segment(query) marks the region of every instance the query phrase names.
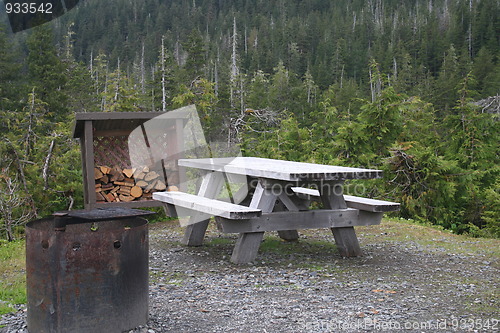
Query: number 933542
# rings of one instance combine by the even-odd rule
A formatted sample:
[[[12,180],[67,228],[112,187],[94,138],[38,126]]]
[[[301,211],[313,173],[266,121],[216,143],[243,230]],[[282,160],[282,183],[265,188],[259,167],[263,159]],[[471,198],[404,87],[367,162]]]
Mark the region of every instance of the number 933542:
[[[8,2],[5,5],[6,13],[9,14],[52,14],[52,10],[53,6],[52,3],[40,3],[20,2],[16,2],[12,3]]]

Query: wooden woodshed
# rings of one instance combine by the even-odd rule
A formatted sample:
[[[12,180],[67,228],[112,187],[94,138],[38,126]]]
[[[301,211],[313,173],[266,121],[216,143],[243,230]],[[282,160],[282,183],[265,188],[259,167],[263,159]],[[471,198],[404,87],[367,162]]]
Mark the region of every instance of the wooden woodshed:
[[[176,118],[162,116],[166,114],[162,112],[93,112],[91,113],[76,113],[73,137],[80,140],[83,172],[84,196],[85,209],[89,209],[101,207],[118,206],[133,208],[138,207],[152,207],[162,205],[151,198],[153,191],[164,190],[169,186],[176,187],[183,183],[185,176],[184,171],[177,166],[177,159],[182,158],[183,144],[183,129],[188,119],[176,113]],[[129,142],[129,136],[133,131],[143,137],[142,156],[152,156],[151,147],[165,151],[171,158],[158,162],[151,159],[151,163],[144,163],[139,167],[132,165],[130,148],[135,149]],[[144,124],[154,118],[155,128],[162,128],[161,133],[153,135],[145,130]]]

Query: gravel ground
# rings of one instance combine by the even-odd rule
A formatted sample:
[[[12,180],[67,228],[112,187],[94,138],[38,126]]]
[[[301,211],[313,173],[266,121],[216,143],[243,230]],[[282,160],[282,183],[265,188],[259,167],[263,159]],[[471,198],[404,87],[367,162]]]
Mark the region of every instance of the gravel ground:
[[[150,225],[150,319],[146,326],[134,329],[129,333],[180,332],[362,332],[479,332],[500,330],[499,316],[499,259],[482,246],[482,241],[450,235],[430,228],[428,244],[413,234],[413,229],[420,233],[423,228],[394,222],[384,222],[381,226],[363,227],[357,230],[364,257],[344,259],[338,255],[329,229],[303,232],[299,242],[285,243],[272,234],[266,235],[257,259],[254,263],[243,265],[232,265],[229,260],[236,236],[220,234],[210,226],[205,246],[193,248],[184,247],[179,242],[183,232],[174,221]],[[26,332],[25,307],[20,305],[18,312],[3,316],[0,320],[0,332]]]

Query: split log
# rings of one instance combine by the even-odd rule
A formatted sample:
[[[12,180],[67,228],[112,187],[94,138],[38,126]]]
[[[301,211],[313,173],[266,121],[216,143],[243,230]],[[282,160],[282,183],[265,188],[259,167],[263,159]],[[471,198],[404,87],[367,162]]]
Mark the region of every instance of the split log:
[[[133,169],[125,169],[122,171],[124,175],[128,178],[132,178],[135,170]]]
[[[114,187],[115,186],[111,183],[107,183],[109,184],[105,184],[100,187],[104,190],[108,190]]]
[[[110,173],[111,170],[112,169],[106,166],[100,166],[99,168],[101,172],[102,173],[106,175]]]
[[[161,191],[165,190],[167,187],[165,183],[160,180],[157,180],[155,184],[154,189]]]
[[[117,185],[124,186],[133,187],[135,184],[132,182],[127,182],[115,181],[114,184]]]
[[[114,168],[110,171],[111,178],[110,179],[111,182],[120,181],[124,180],[125,177],[124,176],[122,172]]]
[[[137,181],[137,179],[141,180],[144,179],[145,175],[145,173],[141,171],[141,172],[135,174],[134,177]]]
[[[115,201],[115,197],[110,193],[104,195],[105,200],[109,202],[113,202]]]
[[[137,181],[136,184],[136,186],[140,186],[138,187],[144,188],[148,186],[148,183],[145,181],[139,180],[141,181]]]
[[[102,177],[103,177],[103,173],[101,172],[99,168],[94,168],[94,179],[98,180],[99,179]]]
[[[95,167],[95,181],[96,201],[101,202],[127,202],[134,201],[152,200],[152,193],[156,191],[178,191],[177,186],[169,186],[169,184],[177,184],[178,177],[178,173],[169,169],[165,170],[167,175],[167,181],[161,177],[162,173],[149,167],[127,168],[123,169],[119,167],[110,167],[103,165]],[[164,165],[170,167],[175,167],[175,163],[168,163]]]
[[[135,186],[130,189],[130,195],[135,198],[138,198],[142,196],[143,192],[142,188],[138,186]]]
[[[127,194],[127,195],[131,193],[131,189],[124,187],[120,187],[120,188],[117,192],[117,193],[122,194]]]
[[[107,184],[109,181],[109,177],[106,175],[104,175],[98,179],[100,183],[101,182],[103,184]]]
[[[154,171],[151,171],[149,172],[145,175],[144,180],[148,182],[159,177],[159,174]]]
[[[135,199],[134,197],[121,194],[120,196],[119,194],[119,200],[125,202],[129,202],[134,200]]]
[[[156,181],[155,181],[151,183],[144,189],[144,192],[148,193],[149,192],[153,189],[156,184]]]

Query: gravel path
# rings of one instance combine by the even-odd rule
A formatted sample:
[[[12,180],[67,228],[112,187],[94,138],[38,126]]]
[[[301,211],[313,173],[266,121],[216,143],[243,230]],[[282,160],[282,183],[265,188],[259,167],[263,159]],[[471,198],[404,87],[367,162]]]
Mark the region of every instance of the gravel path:
[[[499,259],[483,248],[472,251],[462,250],[474,245],[475,240],[453,236],[439,231],[433,231],[428,246],[410,236],[401,236],[401,232],[411,231],[410,225],[400,226],[394,222],[386,222],[379,226],[359,228],[358,234],[365,256],[358,258],[343,259],[338,255],[328,230],[302,232],[300,242],[284,243],[272,234],[266,236],[256,261],[247,265],[234,265],[228,262],[236,236],[221,234],[211,228],[207,234],[206,245],[192,249],[181,245],[182,230],[173,221],[150,225],[150,319],[147,326],[130,331],[143,333],[164,332],[358,332],[479,332],[500,330],[499,313]],[[0,332],[25,332],[25,307],[20,307],[18,312],[0,318]]]

